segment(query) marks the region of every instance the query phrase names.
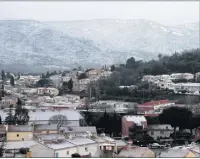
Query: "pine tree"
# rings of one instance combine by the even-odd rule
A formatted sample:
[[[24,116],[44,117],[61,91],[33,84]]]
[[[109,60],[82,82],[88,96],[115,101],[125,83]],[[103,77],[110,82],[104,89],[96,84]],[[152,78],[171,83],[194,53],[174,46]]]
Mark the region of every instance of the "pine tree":
[[[51,77],[50,76],[49,70],[48,72],[47,70],[46,77],[47,78]]]
[[[13,105],[10,105],[9,107],[9,111],[5,119],[5,123],[9,125],[11,125],[15,124],[14,117],[12,111]]]
[[[10,83],[13,87],[15,85],[15,81],[13,76],[11,74],[10,79]]]
[[[3,69],[1,74],[2,78],[2,81],[5,81],[6,77],[4,70]]]
[[[17,78],[19,81],[20,77],[20,73],[18,73],[18,76]]]
[[[28,123],[29,122],[29,118],[28,111],[26,108],[22,108],[22,103],[20,99],[18,97],[18,99],[15,111],[14,120],[17,124],[22,125],[24,125]]]
[[[2,119],[0,115],[0,126],[2,123]]]
[[[68,88],[70,91],[71,92],[73,88],[73,84],[72,77],[68,82]]]

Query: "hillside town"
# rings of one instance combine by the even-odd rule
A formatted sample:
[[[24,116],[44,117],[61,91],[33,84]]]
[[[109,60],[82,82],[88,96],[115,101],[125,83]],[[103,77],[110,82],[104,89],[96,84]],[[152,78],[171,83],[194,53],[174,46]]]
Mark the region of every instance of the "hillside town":
[[[184,103],[179,103],[175,100],[167,99],[151,100],[138,103],[112,99],[106,100],[100,98],[103,91],[100,85],[101,81],[109,79],[116,72],[113,70],[119,66],[106,66],[101,69],[90,69],[84,70],[80,68],[69,71],[57,72],[50,72],[40,75],[27,75],[10,73],[2,70],[1,77],[0,126],[1,138],[0,157],[100,157],[105,158],[118,157],[200,157],[200,144],[199,146],[200,133],[198,111],[195,109],[187,108],[192,104]],[[195,82],[200,78],[200,73],[171,73],[173,74],[150,75],[145,75],[141,77],[140,82],[144,84],[148,84],[148,89],[155,89],[161,91],[169,91],[172,96],[181,96],[191,98],[199,98],[200,94],[200,83]],[[121,86],[120,84],[119,89],[133,91],[139,89],[137,85]]]

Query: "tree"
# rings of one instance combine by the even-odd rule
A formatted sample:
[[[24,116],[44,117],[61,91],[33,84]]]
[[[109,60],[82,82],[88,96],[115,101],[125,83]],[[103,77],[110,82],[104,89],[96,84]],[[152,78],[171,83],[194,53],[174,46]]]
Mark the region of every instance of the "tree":
[[[181,130],[182,129],[186,128],[187,124],[190,120],[192,117],[192,112],[186,108],[178,107],[169,107],[171,108],[164,109],[162,113],[159,116],[159,120],[161,124],[170,124],[174,129],[175,143],[176,141],[176,129],[178,126]]]
[[[115,112],[114,113],[110,118],[110,121],[111,125],[110,128],[112,132],[112,135],[115,136],[119,136],[119,135],[121,132],[121,116],[119,115]],[[116,124],[111,124],[113,123],[114,123]]]
[[[20,99],[18,97],[18,99],[15,111],[14,118],[15,123],[20,125],[24,125],[28,123],[29,122],[29,118],[28,111],[26,108],[22,108],[22,103]]]
[[[20,73],[18,73],[17,81],[18,80],[20,79]]]
[[[87,74],[85,73],[81,73],[78,77],[79,81],[80,79],[84,79],[87,78]]]
[[[111,71],[112,73],[115,69],[115,65],[112,65],[111,67]]]
[[[45,87],[52,86],[52,82],[53,84],[52,80],[45,78],[44,79],[40,79],[37,84],[37,86],[41,87]]]
[[[5,81],[6,77],[4,70],[3,69],[1,73],[2,81]]]
[[[47,78],[51,77],[50,76],[49,70],[48,72],[47,70],[46,77]]]
[[[10,72],[8,72],[7,71],[6,76],[9,80],[11,77],[11,76]]]
[[[15,81],[13,76],[11,74],[10,79],[10,83],[13,87],[15,85]]]
[[[12,111],[13,105],[10,105],[9,107],[9,111],[5,119],[5,123],[9,125],[11,125],[15,124],[13,112]]]
[[[69,124],[68,123],[67,117],[63,115],[56,115],[52,116],[49,120],[49,123],[52,124],[65,125]]]
[[[71,93],[73,88],[73,83],[72,78],[68,81],[68,88],[70,91]]]
[[[62,74],[62,77],[66,76],[66,73],[64,71]]]
[[[81,158],[80,154],[76,153],[75,153],[70,156],[73,158]]]
[[[126,62],[126,67],[129,68],[134,68],[135,66],[135,64],[136,62],[134,57],[129,58]]]

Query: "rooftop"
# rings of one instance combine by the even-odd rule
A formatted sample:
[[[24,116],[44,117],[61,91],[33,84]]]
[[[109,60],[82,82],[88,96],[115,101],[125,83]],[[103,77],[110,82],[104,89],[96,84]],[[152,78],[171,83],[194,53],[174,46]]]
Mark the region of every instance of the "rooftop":
[[[60,134],[37,134],[37,136],[36,134],[37,138],[43,141],[47,141],[60,140],[64,140],[65,138],[65,136]]]
[[[75,127],[61,127],[60,129],[65,131],[66,132],[87,132],[87,131],[92,133],[96,133],[97,135],[97,132],[96,127],[92,126],[84,127],[77,127],[73,126]]]
[[[34,126],[35,131],[48,130],[57,130],[57,124],[38,124]]]
[[[8,125],[8,132],[32,132],[33,128],[32,126],[28,125]]]
[[[95,144],[96,142],[88,138],[82,137],[76,137],[72,139],[67,139],[67,141],[73,144],[78,145],[82,145],[91,144]]]
[[[73,147],[77,146],[73,144],[68,142],[69,141],[62,141],[64,142],[55,143],[45,144],[46,146],[52,149],[57,150],[67,148]]]
[[[137,116],[133,115],[127,115],[125,116],[124,116],[126,120],[126,121],[133,122],[137,124],[141,124],[141,122],[146,122],[146,120],[144,116],[139,116],[135,115]]]
[[[151,124],[153,125],[148,125],[149,130],[172,130],[174,129],[170,126],[172,125],[164,124]]]
[[[172,149],[168,149],[168,151],[165,151],[161,152],[160,156],[158,157],[166,158],[171,157],[175,157],[179,158],[177,157],[183,158],[187,156],[187,155],[190,151],[186,149],[176,148],[170,148]]]
[[[16,149],[25,148],[29,148],[30,147],[39,144],[35,141],[11,141],[13,142],[10,141],[5,143],[5,148],[8,149]]]

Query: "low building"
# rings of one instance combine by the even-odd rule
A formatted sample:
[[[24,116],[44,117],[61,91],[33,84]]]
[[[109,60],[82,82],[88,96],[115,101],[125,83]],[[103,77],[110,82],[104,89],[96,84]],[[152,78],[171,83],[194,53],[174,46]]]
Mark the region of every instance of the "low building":
[[[7,128],[7,132],[6,137],[7,141],[23,141],[32,140],[33,136],[33,127],[29,125],[8,125]]]
[[[148,125],[148,135],[152,137],[153,138],[155,139],[153,140],[161,139],[170,138],[171,133],[173,133],[173,127],[172,129],[171,125],[163,124],[155,124],[153,125]]]
[[[32,157],[57,157],[55,158],[62,157],[71,157],[71,155],[75,153],[79,153],[82,157],[99,157],[99,150],[98,143],[88,138],[80,137],[75,137],[75,138],[63,140],[59,140],[50,142],[42,143],[42,141],[39,145],[33,146],[29,149],[32,153],[33,154]]]
[[[200,83],[178,83],[174,85],[174,91],[177,92],[181,91],[196,92],[200,92]]]
[[[58,125],[56,124],[38,124],[33,126],[34,128],[34,133],[41,134],[54,134],[58,133]]]
[[[144,103],[137,106],[138,108],[138,113],[141,114],[158,114],[162,113],[163,109],[168,107],[175,106],[175,103],[171,102],[168,100],[161,100],[159,101],[153,101]]]
[[[122,119],[122,137],[129,137],[129,129],[135,125],[137,126],[141,126],[144,128],[142,129],[147,129],[147,122],[144,116],[140,116],[126,115],[128,116],[123,116]]]

